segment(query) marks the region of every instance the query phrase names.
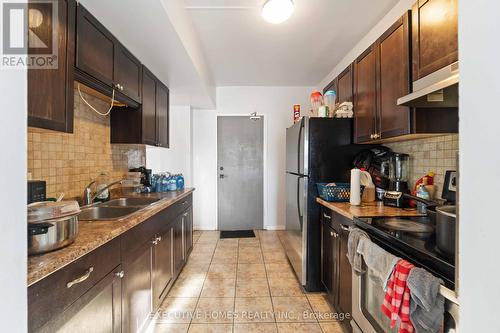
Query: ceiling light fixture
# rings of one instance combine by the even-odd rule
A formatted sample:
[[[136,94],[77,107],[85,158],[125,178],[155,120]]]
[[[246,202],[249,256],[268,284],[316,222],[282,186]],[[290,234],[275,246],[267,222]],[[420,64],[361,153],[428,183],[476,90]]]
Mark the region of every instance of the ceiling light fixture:
[[[294,5],[292,0],[267,0],[264,5],[262,9],[262,17],[268,22],[274,24],[278,24],[283,22],[290,18],[293,13],[294,9]]]

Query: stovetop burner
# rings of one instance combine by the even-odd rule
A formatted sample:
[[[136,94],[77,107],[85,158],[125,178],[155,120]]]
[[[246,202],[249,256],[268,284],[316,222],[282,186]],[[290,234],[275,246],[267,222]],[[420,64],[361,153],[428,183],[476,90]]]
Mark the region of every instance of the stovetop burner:
[[[405,258],[441,277],[449,287],[453,287],[454,283],[454,273],[455,259],[447,256],[437,249],[435,237],[435,224],[431,217],[380,217],[376,218],[367,218],[355,219],[355,224],[359,227],[366,231],[375,242],[384,247],[390,252],[403,258]]]
[[[406,219],[400,218],[389,218],[387,219],[375,220],[375,224],[380,227],[389,229],[390,230],[400,231],[419,234],[424,234],[428,235],[434,232],[434,227],[429,223],[418,222]]]

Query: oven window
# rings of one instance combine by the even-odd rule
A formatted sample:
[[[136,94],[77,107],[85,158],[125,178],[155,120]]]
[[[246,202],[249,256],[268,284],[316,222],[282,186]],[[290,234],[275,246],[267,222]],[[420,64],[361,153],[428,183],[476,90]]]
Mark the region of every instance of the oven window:
[[[382,333],[391,332],[398,332],[397,325],[393,329],[389,329],[390,325],[390,319],[383,314],[381,310],[381,306],[383,302],[385,294],[381,283],[378,278],[372,277],[371,271],[369,268],[366,273],[361,276],[361,309],[363,314],[377,332]]]

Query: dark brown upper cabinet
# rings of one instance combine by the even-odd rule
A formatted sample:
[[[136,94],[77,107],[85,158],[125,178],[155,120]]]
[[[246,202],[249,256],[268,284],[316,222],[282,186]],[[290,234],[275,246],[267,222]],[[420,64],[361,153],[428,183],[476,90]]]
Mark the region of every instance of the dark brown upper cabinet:
[[[337,100],[339,103],[348,102],[353,102],[353,66],[351,63],[344,71],[340,73],[337,79]]]
[[[78,5],[77,11],[76,34],[76,60],[75,64],[76,68],[75,74],[77,80],[94,89],[106,95],[111,96],[114,89],[115,99],[133,107],[138,107],[141,102],[140,88],[141,82],[141,66],[140,61],[135,58],[84,6]]]
[[[141,110],[142,112],[142,143],[150,145],[157,145],[157,131],[156,98],[156,83],[157,81],[154,75],[148,70],[144,68],[143,73],[142,89],[143,93],[143,102]]]
[[[114,80],[115,87],[124,94],[140,104],[141,101],[141,62],[131,54],[123,45],[119,44],[115,51]]]
[[[373,138],[376,131],[377,115],[377,49],[376,44],[373,44],[355,60],[354,65],[354,112],[355,118],[354,125],[354,139],[355,143],[359,143],[368,141]]]
[[[380,38],[377,43],[378,53],[378,63],[377,67],[378,71],[378,112],[376,134],[378,139],[384,139],[404,135],[410,133],[410,109],[405,106],[397,106],[397,98],[407,95],[410,91],[410,32],[410,13],[408,12],[392,25]]]
[[[156,92],[156,108],[157,138],[157,146],[169,148],[169,89],[163,84],[159,81],[157,81]]]
[[[169,146],[169,89],[147,69],[144,65],[141,71],[142,75],[141,84],[142,106],[138,109],[129,107],[117,108],[111,113],[111,143],[144,144],[168,148]]]
[[[43,128],[57,131],[73,133],[74,95],[73,85],[74,73],[73,67],[74,61],[74,40],[76,5],[75,0],[58,1],[58,15],[56,23],[58,28],[58,42],[57,47],[58,65],[57,69],[28,69],[28,126]],[[30,1],[29,7],[37,6],[37,2],[31,3]],[[36,9],[43,10],[48,7],[43,6]]]
[[[76,67],[80,70],[105,84],[108,86],[113,86],[114,61],[115,53],[115,40],[111,33],[88,11],[82,5],[78,5],[77,13]]]
[[[324,88],[324,93],[328,90],[335,90],[337,94],[336,99],[336,103],[349,102],[353,102],[353,64],[350,64],[347,68],[340,73],[328,86]]]
[[[458,61],[458,0],[418,0],[412,10],[412,21],[413,57],[412,61],[413,65],[413,80],[417,80],[437,70]]]

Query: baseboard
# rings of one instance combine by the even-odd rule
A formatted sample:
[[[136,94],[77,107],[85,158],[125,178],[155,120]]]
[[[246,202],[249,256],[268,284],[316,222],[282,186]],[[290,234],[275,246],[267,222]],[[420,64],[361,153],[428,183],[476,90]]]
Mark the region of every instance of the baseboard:
[[[217,229],[213,227],[205,226],[195,226],[197,225],[193,226],[193,230],[198,231],[216,231]]]
[[[285,230],[285,226],[283,225],[280,225],[276,226],[266,226],[265,225],[264,230],[274,231]]]

